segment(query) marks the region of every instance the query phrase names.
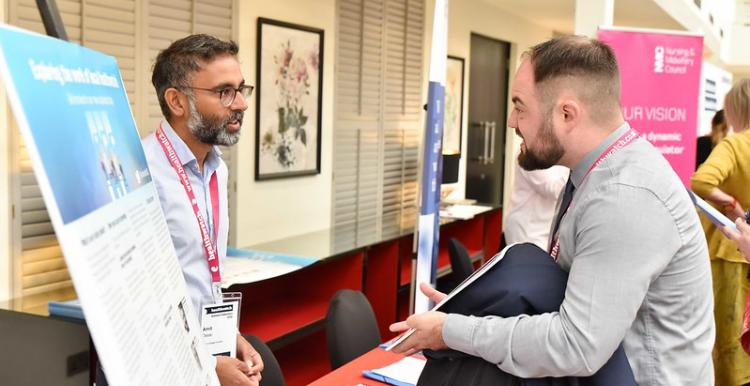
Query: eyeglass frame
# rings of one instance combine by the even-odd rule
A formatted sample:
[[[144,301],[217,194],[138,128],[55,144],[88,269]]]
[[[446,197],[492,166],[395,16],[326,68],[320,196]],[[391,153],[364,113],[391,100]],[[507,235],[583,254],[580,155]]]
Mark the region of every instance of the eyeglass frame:
[[[187,86],[184,88],[207,91],[219,94],[219,98],[220,102],[224,107],[228,107],[232,105],[236,99],[237,94],[241,94],[243,95],[243,98],[247,98],[251,96],[253,91],[255,87],[252,85],[242,85],[237,88],[227,87],[229,86],[222,87],[218,90],[215,88],[204,88],[191,86]],[[234,93],[229,103],[224,103],[222,100],[222,94],[230,90],[235,92]],[[249,90],[246,96],[242,92],[242,91],[245,90]]]

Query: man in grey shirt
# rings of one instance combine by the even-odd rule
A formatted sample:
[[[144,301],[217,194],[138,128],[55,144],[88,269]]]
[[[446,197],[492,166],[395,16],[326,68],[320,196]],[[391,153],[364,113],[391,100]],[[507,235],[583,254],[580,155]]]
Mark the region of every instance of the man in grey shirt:
[[[658,150],[632,130],[623,119],[619,103],[619,73],[612,49],[599,41],[578,37],[560,37],[538,45],[525,54],[511,90],[514,107],[508,122],[524,140],[518,163],[527,170],[542,169],[557,164],[571,168],[572,199],[558,204],[562,220],[553,222],[550,253],[569,274],[565,297],[559,312],[507,318],[467,316],[428,311],[391,326],[393,332],[415,327],[416,333],[397,347],[396,352],[450,348],[486,359],[506,372],[523,378],[591,375],[602,367],[622,341],[638,385],[712,385],[714,381],[711,352],[714,340],[713,304],[710,267],[705,239],[694,207],[682,183]],[[435,301],[445,296],[422,284],[422,290]]]

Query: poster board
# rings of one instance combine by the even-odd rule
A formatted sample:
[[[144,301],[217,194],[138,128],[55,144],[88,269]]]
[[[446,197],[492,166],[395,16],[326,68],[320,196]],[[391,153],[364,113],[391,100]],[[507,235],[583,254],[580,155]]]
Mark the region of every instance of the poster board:
[[[141,385],[219,385],[212,361],[204,346],[199,326],[149,171],[115,58],[90,49],[9,26],[0,26],[0,74],[25,143],[52,223],[59,241],[86,319],[87,325],[110,384],[114,386]]]

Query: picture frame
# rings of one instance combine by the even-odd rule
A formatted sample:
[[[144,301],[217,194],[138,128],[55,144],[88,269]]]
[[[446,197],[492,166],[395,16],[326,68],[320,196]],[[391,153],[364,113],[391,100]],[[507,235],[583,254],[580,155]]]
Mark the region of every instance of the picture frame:
[[[461,141],[463,118],[463,99],[464,77],[464,69],[465,59],[460,57],[448,55],[446,65],[445,100],[445,112],[442,151],[443,155],[453,155],[461,153]]]
[[[321,170],[321,148],[324,30],[317,28],[264,18],[258,18],[257,33],[256,131],[255,144],[255,181],[320,174]]]

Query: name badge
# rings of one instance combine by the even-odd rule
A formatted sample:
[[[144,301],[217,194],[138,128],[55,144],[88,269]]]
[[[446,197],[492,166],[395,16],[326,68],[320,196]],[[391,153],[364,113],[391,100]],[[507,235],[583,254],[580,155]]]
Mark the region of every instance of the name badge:
[[[236,357],[237,340],[240,306],[241,302],[228,299],[226,302],[206,305],[202,306],[201,319],[201,324],[204,341],[209,352],[215,356],[221,355],[223,356]]]

